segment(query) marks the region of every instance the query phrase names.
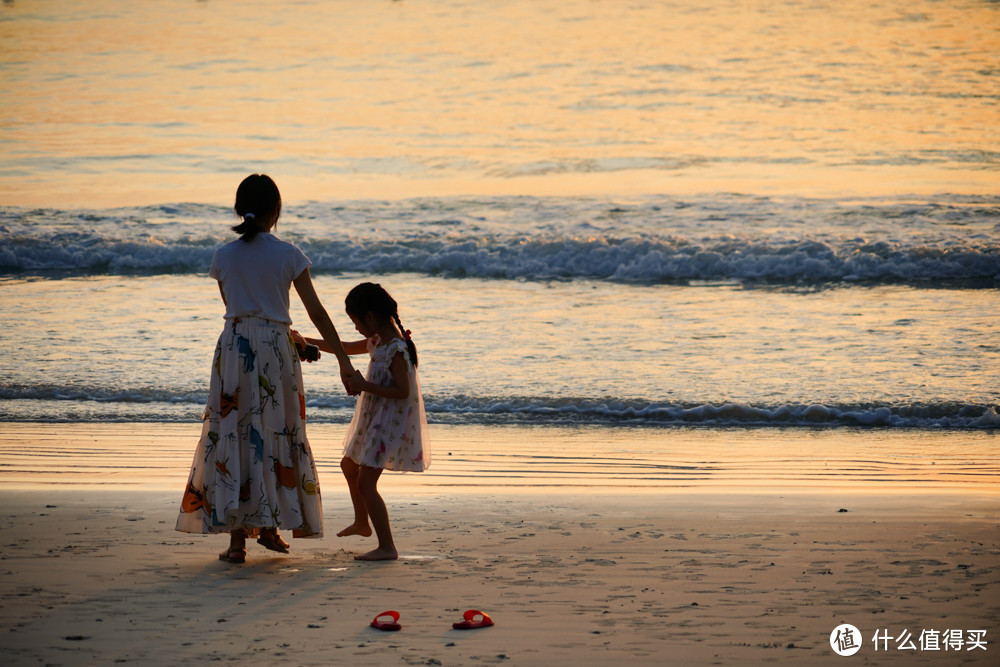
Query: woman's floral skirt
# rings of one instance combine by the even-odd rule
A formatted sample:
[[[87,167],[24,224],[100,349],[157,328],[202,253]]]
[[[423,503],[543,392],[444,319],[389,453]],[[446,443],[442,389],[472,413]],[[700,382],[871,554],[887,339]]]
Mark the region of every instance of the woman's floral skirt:
[[[301,367],[287,325],[258,318],[240,318],[227,321],[214,355],[209,397],[203,418],[204,428],[195,453],[176,528],[179,532],[216,533],[245,529],[252,538],[263,528],[275,527],[292,530],[295,537],[322,537],[322,506],[315,463],[305,433],[305,407]]]

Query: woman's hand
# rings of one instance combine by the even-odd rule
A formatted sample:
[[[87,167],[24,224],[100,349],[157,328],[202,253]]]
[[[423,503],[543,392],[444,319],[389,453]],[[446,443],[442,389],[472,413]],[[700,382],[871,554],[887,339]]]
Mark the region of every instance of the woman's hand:
[[[290,330],[290,334],[296,349],[296,353],[301,361],[309,363],[321,360],[321,355],[318,346],[310,344],[308,340],[295,330]]]

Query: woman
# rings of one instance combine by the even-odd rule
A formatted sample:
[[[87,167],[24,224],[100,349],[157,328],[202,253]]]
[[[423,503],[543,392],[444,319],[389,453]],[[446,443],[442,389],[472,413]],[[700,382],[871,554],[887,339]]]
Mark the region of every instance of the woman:
[[[245,563],[247,537],[256,537],[261,546],[287,554],[289,546],[278,533],[278,527],[292,530],[295,537],[322,537],[322,508],[315,463],[305,433],[305,402],[300,361],[290,334],[289,293],[293,284],[309,316],[338,360],[345,385],[354,372],[333,324],[315,292],[308,268],[311,262],[297,247],[270,234],[282,211],[280,193],[272,178],[255,174],[244,179],[237,191],[234,210],[243,222],[232,229],[242,236],[216,250],[209,275],[217,279],[226,309],[226,323],[216,347],[202,435],[197,446],[176,529],[188,533],[230,533],[230,546],[218,556],[222,561]]]

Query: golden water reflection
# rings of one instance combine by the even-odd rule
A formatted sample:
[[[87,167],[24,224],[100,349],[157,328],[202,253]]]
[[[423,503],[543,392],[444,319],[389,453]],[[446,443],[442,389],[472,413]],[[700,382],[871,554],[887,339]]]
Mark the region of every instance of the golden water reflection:
[[[14,3],[0,8],[0,84],[6,92],[0,104],[0,201],[6,204],[148,203],[186,199],[212,201],[231,189],[232,175],[259,166],[280,176],[290,199],[464,193],[578,194],[585,192],[683,192],[733,189],[766,193],[994,192],[998,147],[997,8],[987,3],[863,2],[856,0],[830,4],[750,2],[609,2],[508,0],[504,2],[304,2],[278,10],[264,2],[141,3],[96,0],[86,3]]]

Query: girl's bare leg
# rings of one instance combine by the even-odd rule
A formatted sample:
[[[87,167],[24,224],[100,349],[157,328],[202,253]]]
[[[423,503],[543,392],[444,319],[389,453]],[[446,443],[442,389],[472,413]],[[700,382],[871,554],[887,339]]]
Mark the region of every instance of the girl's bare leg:
[[[383,469],[360,466],[360,471],[358,477],[358,486],[379,542],[378,548],[365,554],[356,556],[355,560],[393,560],[399,558],[393,540],[386,506],[377,489],[377,483]]]
[[[340,537],[354,535],[369,536],[373,533],[368,521],[368,511],[363,497],[359,489],[358,481],[360,466],[348,457],[344,457],[341,462],[341,468],[348,485],[354,511],[354,523],[336,534]]]

